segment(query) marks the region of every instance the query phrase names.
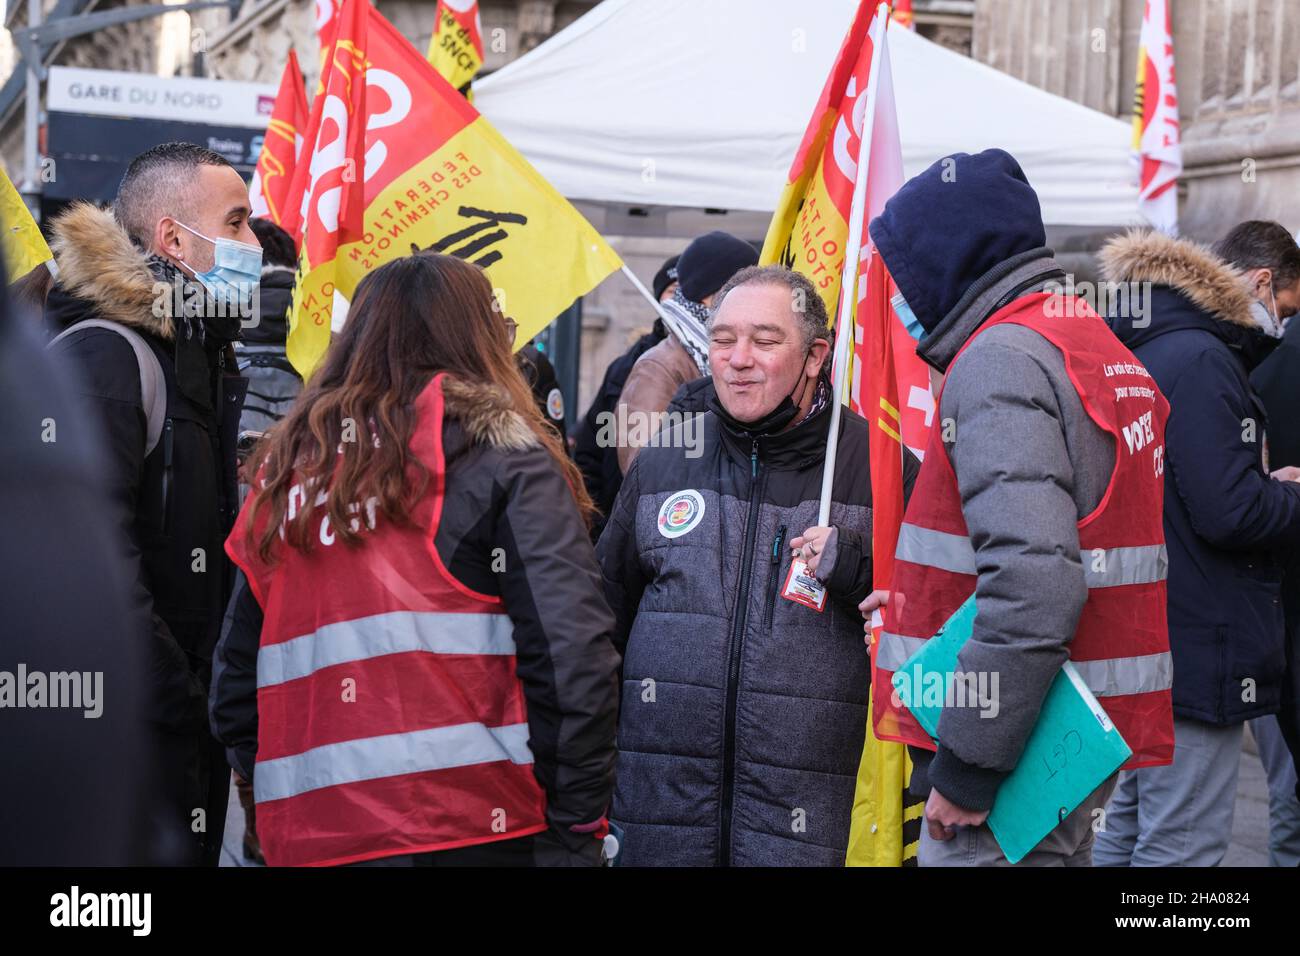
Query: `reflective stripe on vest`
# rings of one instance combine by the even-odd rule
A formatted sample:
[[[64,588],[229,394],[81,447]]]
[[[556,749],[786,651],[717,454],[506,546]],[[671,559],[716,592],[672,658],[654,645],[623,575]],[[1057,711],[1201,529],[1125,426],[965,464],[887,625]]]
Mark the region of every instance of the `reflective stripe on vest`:
[[[1071,661],[1090,690],[1098,697],[1114,697],[1169,690],[1172,686],[1173,675],[1172,658],[1169,651],[1150,655],[1085,661],[1075,660]],[[886,671],[896,672],[903,668],[906,662],[927,643],[926,639],[882,632],[877,650],[877,666]]]
[[[1077,553],[1087,593],[1075,630],[1067,649],[1077,675],[1099,699],[1132,751],[1124,769],[1170,764],[1174,745],[1166,598],[1168,566],[1161,514],[1164,485],[1163,440],[1170,407],[1149,374],[1083,302],[1069,300],[1082,310],[1058,315],[1059,296],[1033,292],[995,312],[961,348],[948,367],[958,368],[970,343],[1000,324],[1018,325],[1037,333],[1059,350],[1070,382],[1092,423],[1115,438],[1117,453],[1107,489],[1094,511],[1077,519]],[[878,738],[933,748],[932,739],[893,693],[891,678],[977,587],[980,572],[993,573],[996,558],[973,550],[958,482],[941,431],[931,430],[922,466],[902,522],[889,589],[894,595],[884,614],[884,632],[873,650],[873,725]],[[1065,585],[1064,581],[1044,580],[1034,586],[1049,589]],[[1075,592],[1080,578],[1075,576],[1067,585]],[[1075,554],[1058,552],[1072,563]]]
[[[401,524],[377,514],[356,548],[325,539],[309,553],[277,543],[270,562],[250,545],[266,532],[269,512],[244,506],[226,549],[245,573],[264,614],[258,657],[258,759],[254,776],[258,834],[268,865],[337,865],[396,855],[461,847],[541,832],[546,828],[546,796],[534,772],[525,690],[519,677],[511,619],[501,598],[477,592],[455,577],[436,550],[445,482],[443,376],[438,374],[419,395],[408,451],[432,476]],[[324,504],[305,493],[299,503],[310,510]]]
[[[528,746],[529,732],[527,722],[493,729],[477,722],[353,740],[323,746],[298,754],[257,763],[254,784],[255,799],[259,803],[287,798],[322,788],[382,778],[506,760],[516,764],[532,764],[533,757]]]
[[[435,654],[512,655],[516,652],[511,619],[503,614],[395,611],[321,626],[315,633],[260,647],[257,663],[257,684],[262,688],[301,678],[327,667],[391,654],[422,651]]]
[[[1162,544],[1080,550],[1087,588],[1099,588],[1153,583],[1167,579],[1168,562],[1166,545]],[[975,575],[977,571],[973,547],[967,537],[905,523],[901,525],[896,555],[897,559],[958,574]]]

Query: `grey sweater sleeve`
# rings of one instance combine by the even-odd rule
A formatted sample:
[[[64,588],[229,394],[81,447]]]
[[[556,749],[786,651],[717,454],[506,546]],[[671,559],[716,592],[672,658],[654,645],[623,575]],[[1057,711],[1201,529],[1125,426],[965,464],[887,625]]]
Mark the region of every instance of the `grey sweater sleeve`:
[[[1016,766],[1049,687],[1067,655],[1087,595],[1077,533],[1078,510],[1074,497],[1075,477],[1066,442],[1060,402],[1050,373],[1034,356],[992,339],[973,345],[949,371],[940,408],[941,422],[951,420],[954,440],[949,449],[977,562],[977,612],[972,637],[958,657],[963,672],[987,676],[988,698],[970,706],[945,708],[938,727],[939,749],[929,769],[929,783],[955,804],[974,810],[988,810],[1004,777]]]

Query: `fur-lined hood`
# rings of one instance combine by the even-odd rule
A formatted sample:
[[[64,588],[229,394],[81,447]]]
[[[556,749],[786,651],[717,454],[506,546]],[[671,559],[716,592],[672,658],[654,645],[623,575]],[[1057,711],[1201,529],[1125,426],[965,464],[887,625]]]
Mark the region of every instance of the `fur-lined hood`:
[[[111,212],[83,202],[75,204],[52,222],[50,246],[59,268],[57,284],[64,292],[91,303],[102,317],[166,340],[175,338],[170,295],[159,295],[155,287],[158,281],[150,267],[147,254],[136,247]]]
[[[468,441],[473,444],[484,444],[501,451],[520,451],[539,446],[540,441],[521,415],[513,408],[508,394],[498,386],[484,383],[469,383],[446,375],[441,379],[446,416],[458,421]]]
[[[1167,286],[1182,294],[1195,305],[1220,321],[1257,330],[1258,326],[1249,314],[1252,302],[1243,274],[1204,247],[1187,240],[1173,238],[1153,230],[1131,230],[1126,235],[1112,239],[1104,245],[1099,254],[1103,279],[1112,282],[1149,282],[1157,286]]]

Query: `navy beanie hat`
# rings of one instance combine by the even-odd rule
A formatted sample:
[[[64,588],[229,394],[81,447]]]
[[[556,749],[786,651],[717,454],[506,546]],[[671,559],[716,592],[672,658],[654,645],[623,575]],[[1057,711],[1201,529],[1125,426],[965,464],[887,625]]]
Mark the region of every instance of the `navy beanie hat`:
[[[680,255],[674,255],[665,261],[653,279],[653,293],[656,300],[660,299],[665,291],[672,282],[677,281],[677,265]]]
[[[869,225],[870,236],[904,298],[927,333],[933,330],[958,302],[972,283],[1001,263],[1020,254],[1047,246],[1039,200],[1017,161],[1004,150],[992,149],[975,154],[959,153],[945,157],[905,183]]]
[[[758,261],[758,253],[751,244],[722,231],[713,231],[692,241],[680,255],[677,265],[678,279],[682,293],[687,299],[698,302],[715,293],[737,272],[746,267],[756,265]]]

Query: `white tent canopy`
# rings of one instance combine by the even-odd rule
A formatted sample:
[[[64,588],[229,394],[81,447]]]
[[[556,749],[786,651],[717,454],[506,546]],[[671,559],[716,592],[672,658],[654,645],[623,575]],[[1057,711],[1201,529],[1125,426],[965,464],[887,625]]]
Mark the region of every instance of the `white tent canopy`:
[[[787,0],[605,0],[585,16],[515,62],[475,85],[475,104],[557,189],[590,213],[635,210],[647,222],[639,231],[686,235],[699,227],[676,231],[665,211],[679,208],[748,211],[750,222],[764,224],[779,196],[795,152],[858,3],[854,0],[791,3]],[[889,36],[905,169],[909,177],[949,153],[1000,147],[1017,157],[1038,194],[1048,226],[1090,229],[1140,223],[1128,124],[1041,90],[928,41],[893,24]],[[610,232],[612,222],[595,222]]]

